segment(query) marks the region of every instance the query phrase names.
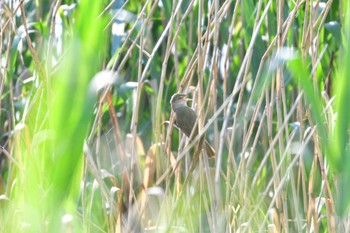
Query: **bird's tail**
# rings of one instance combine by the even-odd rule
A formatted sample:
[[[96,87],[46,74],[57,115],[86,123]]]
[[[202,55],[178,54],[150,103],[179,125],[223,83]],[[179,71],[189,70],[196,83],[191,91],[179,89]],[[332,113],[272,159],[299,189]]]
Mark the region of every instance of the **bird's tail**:
[[[215,151],[213,147],[209,144],[207,140],[205,140],[205,147],[208,157],[213,157],[211,158],[215,157]]]

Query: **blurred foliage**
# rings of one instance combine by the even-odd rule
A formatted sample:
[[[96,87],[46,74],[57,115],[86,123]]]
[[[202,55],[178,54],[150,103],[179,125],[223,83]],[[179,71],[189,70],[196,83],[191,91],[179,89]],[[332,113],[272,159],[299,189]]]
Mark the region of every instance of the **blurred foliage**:
[[[350,111],[347,106],[350,99],[349,66],[350,17],[348,1],[280,1],[258,0],[230,1],[145,1],[129,0],[101,1],[75,0],[47,1],[15,1],[5,0],[0,3],[1,29],[0,142],[2,153],[0,159],[0,232],[126,232],[152,230],[156,231],[217,232],[240,231],[340,232],[348,230],[349,188]],[[170,102],[171,95],[181,91],[193,98],[191,105],[207,122],[206,136],[218,153],[216,160],[201,159],[193,174],[189,172],[195,149],[187,149],[191,143],[173,126]],[[176,170],[173,166],[176,158],[180,161]]]

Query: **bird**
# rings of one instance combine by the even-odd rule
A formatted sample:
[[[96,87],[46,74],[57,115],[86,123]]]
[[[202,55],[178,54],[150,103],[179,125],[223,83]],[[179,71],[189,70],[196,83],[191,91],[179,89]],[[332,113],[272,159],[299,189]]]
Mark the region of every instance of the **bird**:
[[[187,106],[187,101],[191,100],[189,99],[188,99],[186,94],[180,93],[175,93],[171,98],[170,102],[172,109],[173,110],[175,114],[176,124],[184,134],[188,137],[190,137],[192,131],[197,118],[197,115],[193,109]],[[209,158],[210,157],[215,157],[215,151],[212,146],[211,146],[207,140],[204,141],[206,151]],[[196,127],[194,134],[195,137],[198,133],[198,130]]]

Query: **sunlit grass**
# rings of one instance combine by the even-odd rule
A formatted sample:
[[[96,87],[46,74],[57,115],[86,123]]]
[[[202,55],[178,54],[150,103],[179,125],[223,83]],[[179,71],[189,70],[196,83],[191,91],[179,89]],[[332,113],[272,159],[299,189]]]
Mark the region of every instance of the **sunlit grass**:
[[[1,146],[4,146],[0,164],[0,232],[347,232],[349,203],[349,147],[350,111],[347,106],[350,99],[349,66],[349,7],[347,1],[324,2],[255,0],[206,2],[202,1],[94,1],[83,0],[59,2],[4,2],[2,6],[1,55]],[[198,114],[198,133],[190,142],[175,126],[169,102],[171,95],[178,92],[188,93],[193,100],[190,105]],[[216,159],[210,159],[197,148],[203,135],[216,150]]]

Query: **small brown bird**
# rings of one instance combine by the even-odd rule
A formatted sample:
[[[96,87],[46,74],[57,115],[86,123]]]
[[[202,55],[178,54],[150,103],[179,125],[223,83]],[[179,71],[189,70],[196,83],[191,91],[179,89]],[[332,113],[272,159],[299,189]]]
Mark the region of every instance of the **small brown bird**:
[[[172,96],[170,101],[173,111],[175,112],[176,124],[187,137],[190,137],[193,128],[197,118],[197,116],[193,109],[187,106],[187,101],[191,99],[188,99],[186,94],[178,93]],[[214,157],[215,155],[215,151],[207,141],[207,140],[204,141],[205,145],[205,148],[208,156],[210,157]],[[196,130],[194,134],[194,138],[198,133],[198,129],[196,127]]]

